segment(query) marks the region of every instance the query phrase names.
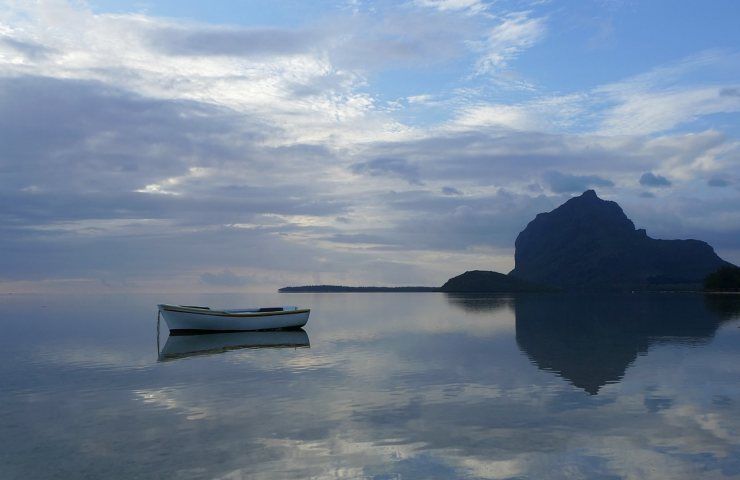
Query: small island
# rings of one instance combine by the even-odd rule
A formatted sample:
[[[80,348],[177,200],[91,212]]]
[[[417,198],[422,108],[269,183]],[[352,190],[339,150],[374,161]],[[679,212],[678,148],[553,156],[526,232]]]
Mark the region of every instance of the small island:
[[[698,240],[666,240],[650,238],[645,229],[637,229],[617,203],[599,198],[594,190],[588,190],[579,196],[570,199],[552,211],[538,214],[517,237],[515,243],[515,268],[507,274],[491,271],[477,270],[469,271],[450,279],[440,287],[361,287],[326,285],[313,285],[280,288],[279,292],[289,293],[300,292],[436,292],[459,293],[503,293],[569,291],[693,291],[732,292],[740,291],[740,268],[720,258],[708,243]]]
[[[475,270],[466,272],[447,281],[439,290],[444,292],[453,293],[508,293],[541,292],[555,291],[556,289],[522,280],[514,276],[492,271],[487,271]]]

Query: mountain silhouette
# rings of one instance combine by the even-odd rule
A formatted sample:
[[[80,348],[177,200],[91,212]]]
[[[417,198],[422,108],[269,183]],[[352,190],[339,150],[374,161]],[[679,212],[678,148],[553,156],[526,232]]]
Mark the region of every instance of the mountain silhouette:
[[[657,289],[666,288],[699,289],[705,277],[720,268],[731,264],[721,259],[708,243],[697,240],[659,240],[648,237],[644,229],[638,230],[616,202],[600,199],[592,189],[569,200],[551,212],[538,214],[517,237],[515,244],[515,267],[509,275],[530,282],[570,290],[606,290]]]

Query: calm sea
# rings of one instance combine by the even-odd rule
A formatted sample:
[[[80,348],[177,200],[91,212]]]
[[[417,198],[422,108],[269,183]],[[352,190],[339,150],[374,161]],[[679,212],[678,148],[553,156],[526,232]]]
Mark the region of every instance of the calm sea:
[[[289,294],[230,296],[139,295],[119,296],[0,296],[0,479],[278,479],[291,478],[456,479],[460,478],[649,479],[740,478],[740,297],[673,294],[633,295],[538,295],[517,297],[451,296],[439,293],[387,294]],[[312,308],[306,331],[170,337],[163,322],[157,339],[156,304],[161,302],[231,306],[290,304]]]

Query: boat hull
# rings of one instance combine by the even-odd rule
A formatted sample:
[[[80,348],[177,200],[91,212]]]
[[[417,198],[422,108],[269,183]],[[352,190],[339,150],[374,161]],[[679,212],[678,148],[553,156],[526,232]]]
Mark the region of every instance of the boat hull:
[[[267,330],[296,329],[305,326],[309,318],[310,310],[306,309],[286,311],[232,314],[222,312],[202,310],[198,311],[191,311],[173,310],[165,308],[160,308],[160,313],[164,319],[172,335],[214,332],[258,331]]]

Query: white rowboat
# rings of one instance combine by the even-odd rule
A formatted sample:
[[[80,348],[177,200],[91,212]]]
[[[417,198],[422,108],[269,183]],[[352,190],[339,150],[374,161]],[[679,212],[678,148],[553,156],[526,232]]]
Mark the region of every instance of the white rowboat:
[[[171,334],[189,334],[210,331],[228,332],[291,329],[303,327],[308,321],[310,309],[300,309],[294,306],[224,310],[205,307],[158,304],[159,313],[165,320]]]

